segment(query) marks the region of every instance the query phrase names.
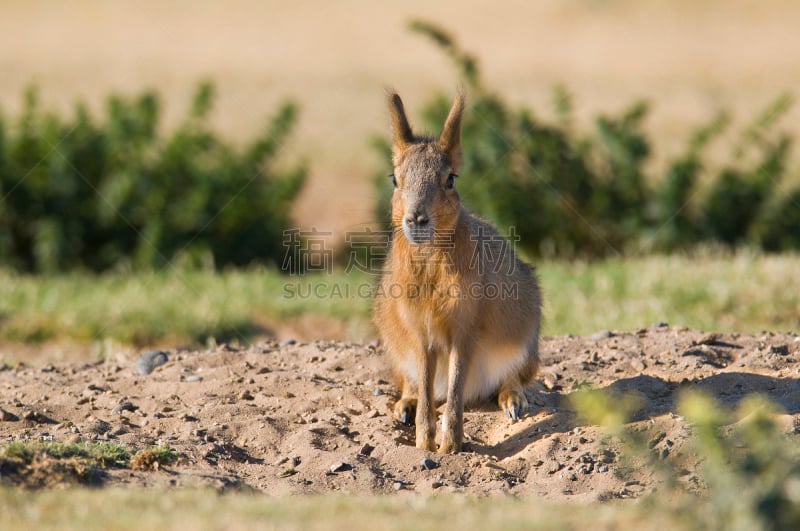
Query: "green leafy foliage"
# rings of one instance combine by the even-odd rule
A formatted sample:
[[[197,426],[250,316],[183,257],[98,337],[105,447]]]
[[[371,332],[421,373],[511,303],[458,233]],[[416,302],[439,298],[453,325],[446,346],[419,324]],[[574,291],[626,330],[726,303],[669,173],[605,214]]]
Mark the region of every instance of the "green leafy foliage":
[[[695,447],[704,460],[703,477],[709,496],[710,514],[704,515],[708,526],[729,529],[797,529],[800,525],[800,471],[798,445],[781,433],[774,419],[779,408],[764,398],[756,395],[746,398],[732,414],[704,395],[694,393],[683,397],[678,408],[693,426]]]
[[[306,171],[300,164],[283,170],[275,167],[277,157],[296,120],[297,107],[285,102],[257,137],[241,148],[235,148],[211,132],[208,122],[216,91],[211,83],[199,84],[186,119],[169,135],[160,134],[161,107],[157,93],[147,92],[132,98],[113,96],[107,100],[105,120],[96,123],[82,104],[78,104],[73,117],[67,120],[40,110],[35,89],[28,90],[20,119],[12,128],[0,117],[0,237],[0,264],[24,271],[47,272],[83,268],[95,271],[131,267],[144,268],[163,267],[176,260],[185,265],[243,265],[253,262],[276,262],[282,253],[282,232],[289,224],[289,210],[302,185]]]
[[[768,530],[797,529],[800,525],[800,447],[796,438],[797,428],[789,435],[779,427],[775,417],[782,413],[777,406],[758,394],[745,397],[733,411],[698,391],[688,391],[681,394],[677,402],[677,410],[683,418],[691,435],[688,446],[689,455],[674,459],[660,458],[646,431],[628,424],[637,405],[636,396],[612,394],[607,388],[577,391],[569,399],[580,418],[603,427],[613,439],[622,444],[625,459],[638,468],[645,467],[653,472],[659,487],[643,502],[649,507],[669,509],[676,524],[680,519],[695,529]],[[687,472],[682,465],[687,461],[699,464],[696,475],[686,480]]]
[[[654,175],[650,162],[652,144],[643,127],[650,107],[645,101],[634,102],[618,114],[598,116],[588,134],[575,132],[572,96],[561,86],[554,90],[555,123],[547,123],[528,108],[512,106],[483,83],[476,58],[462,51],[444,30],[426,21],[413,21],[409,29],[430,38],[452,61],[469,92],[469,111],[463,122],[462,138],[464,158],[458,187],[463,200],[471,208],[503,229],[513,227],[524,250],[530,254],[569,257],[595,257],[632,251],[675,250],[705,242],[721,243],[732,248],[746,243],[774,251],[800,248],[800,187],[783,199],[776,191],[787,171],[791,142],[788,136],[776,131],[777,122],[793,104],[791,95],[781,95],[742,132],[729,162],[711,172],[706,164],[708,145],[725,131],[731,119],[723,111],[691,134],[685,151],[667,162],[664,176]],[[438,131],[448,112],[450,100],[445,94],[437,94],[422,108],[423,129]],[[391,186],[385,180],[386,169],[375,179],[378,190],[378,220],[387,225]],[[384,139],[373,142],[389,168],[389,145]]]

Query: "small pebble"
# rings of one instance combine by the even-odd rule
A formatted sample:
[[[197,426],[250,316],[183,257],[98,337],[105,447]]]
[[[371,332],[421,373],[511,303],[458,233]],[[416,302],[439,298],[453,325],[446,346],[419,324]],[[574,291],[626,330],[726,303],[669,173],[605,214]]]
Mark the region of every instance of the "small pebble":
[[[196,375],[191,375],[187,377],[186,377],[185,381],[188,382],[199,382],[203,380],[202,376]]]
[[[118,405],[112,409],[112,414],[120,414],[124,411],[128,411],[132,412],[137,410],[139,408],[129,401],[125,401]]]
[[[550,372],[546,372],[542,378],[542,382],[547,389],[550,390],[554,389],[557,384],[558,377],[556,373]]]
[[[247,390],[243,390],[240,394],[239,392],[238,398],[244,400],[254,400],[254,396],[248,391]]]
[[[344,462],[340,462],[333,465],[329,469],[331,473],[335,473],[347,471],[352,470],[352,466],[349,464]]]
[[[421,462],[420,466],[421,470],[431,470],[435,469],[439,467],[439,464],[435,461],[429,458],[424,458]]]
[[[372,453],[375,448],[374,446],[365,443],[359,450],[359,454],[364,456],[368,456]]]
[[[279,343],[279,347],[283,347],[295,345],[297,343],[295,339],[291,338],[283,340]]]
[[[19,417],[16,415],[12,413],[2,409],[0,409],[0,421],[19,421]]]
[[[720,334],[716,333],[706,333],[698,340],[693,342],[694,345],[713,345],[718,342],[720,338]]]
[[[786,356],[789,354],[789,350],[788,345],[770,345],[768,348],[768,354],[774,354],[782,356]]]
[[[383,393],[383,391],[381,389],[377,388],[373,391],[373,395],[377,397],[377,396],[381,396]]]
[[[49,419],[42,414],[37,411],[29,410],[22,413],[22,418],[25,420],[32,421],[38,423],[44,423]]]
[[[151,373],[158,367],[166,363],[168,360],[167,354],[162,351],[154,350],[156,351],[150,351],[143,353],[135,363],[135,373],[143,376]]]

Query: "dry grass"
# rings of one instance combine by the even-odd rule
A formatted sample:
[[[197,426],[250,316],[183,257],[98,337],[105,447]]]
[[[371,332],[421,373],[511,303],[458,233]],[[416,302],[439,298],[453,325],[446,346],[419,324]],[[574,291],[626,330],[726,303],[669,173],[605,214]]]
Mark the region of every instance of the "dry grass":
[[[611,504],[587,506],[548,503],[541,500],[520,500],[509,498],[478,499],[454,495],[423,498],[412,496],[377,497],[330,496],[278,497],[238,493],[219,495],[212,491],[179,490],[175,491],[133,490],[114,489],[99,491],[74,489],[63,491],[45,491],[30,493],[0,489],[0,526],[4,529],[78,529],[82,530],[131,529],[154,529],[171,530],[200,529],[250,530],[254,529],[309,530],[432,530],[445,528],[462,529],[633,529],[666,531],[683,528],[681,518],[660,508],[641,508],[635,505],[622,506]]]
[[[297,212],[301,224],[339,231],[371,219],[369,175],[376,162],[366,145],[367,135],[387,129],[382,88],[391,84],[401,91],[413,111],[434,88],[451,89],[457,81],[446,60],[427,43],[404,30],[409,17],[425,17],[452,29],[462,44],[481,58],[488,81],[512,100],[531,104],[548,115],[553,84],[562,83],[574,91],[581,121],[585,124],[599,111],[613,112],[636,97],[649,97],[657,104],[648,124],[658,141],[661,154],[682,145],[690,125],[708,119],[719,106],[732,107],[740,118],[750,116],[778,92],[800,86],[800,41],[796,37],[795,21],[800,19],[800,4],[791,0],[636,1],[556,0],[502,3],[410,0],[392,3],[348,0],[331,4],[244,0],[223,3],[209,2],[28,2],[12,0],[0,6],[0,105],[9,112],[19,108],[22,87],[33,81],[39,83],[46,105],[67,109],[77,97],[89,99],[96,108],[110,90],[130,92],[153,86],[166,94],[169,121],[180,115],[196,79],[207,76],[219,82],[221,97],[216,117],[218,127],[236,139],[252,135],[280,99],[293,96],[302,105],[302,123],[291,149],[311,159],[313,176]],[[800,110],[795,109],[785,123],[799,124]]]

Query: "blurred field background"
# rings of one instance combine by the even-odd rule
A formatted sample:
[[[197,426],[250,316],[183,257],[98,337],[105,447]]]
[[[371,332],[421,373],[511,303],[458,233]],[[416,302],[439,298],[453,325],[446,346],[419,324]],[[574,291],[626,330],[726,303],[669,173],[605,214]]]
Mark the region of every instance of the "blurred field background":
[[[77,273],[46,277],[0,272],[0,315],[5,316],[0,331],[0,345],[7,344],[0,352],[0,367],[21,362],[67,361],[127,352],[155,345],[166,347],[201,345],[217,342],[244,344],[259,336],[306,339],[335,338],[369,342],[376,336],[370,323],[371,290],[376,278],[363,273],[287,277],[266,267],[215,272],[207,271],[164,271],[93,275]],[[537,269],[545,294],[544,335],[590,335],[603,329],[634,330],[668,320],[670,325],[706,330],[748,333],[796,330],[800,315],[800,258],[796,255],[768,256],[743,252],[734,255],[710,252],[704,255],[610,259],[595,263],[556,261],[543,262]]]
[[[214,82],[217,96],[207,121],[210,130],[237,145],[250,145],[284,101],[294,101],[299,116],[277,158],[306,172],[305,182],[291,211],[293,226],[330,231],[339,245],[346,230],[360,229],[375,219],[374,175],[386,166],[370,140],[388,133],[384,88],[392,85],[402,94],[415,124],[428,123],[432,94],[450,95],[461,80],[451,61],[429,42],[407,30],[410,19],[425,19],[441,25],[479,62],[483,81],[509,105],[529,107],[544,122],[558,122],[553,87],[562,86],[571,94],[576,129],[589,131],[600,114],[620,115],[638,98],[652,103],[641,125],[651,146],[646,166],[662,166],[680,156],[696,128],[710,122],[723,108],[731,111],[734,132],[740,131],[777,96],[800,87],[800,41],[795,36],[800,4],[787,0],[673,1],[589,0],[525,2],[409,2],[389,4],[348,0],[334,4],[281,2],[23,2],[11,0],[0,7],[0,109],[10,127],[25,109],[23,94],[28,86],[38,86],[39,108],[72,117],[76,101],[86,101],[92,116],[102,123],[111,93],[132,97],[151,89],[159,96],[164,119],[157,125],[167,133],[181,128],[200,80]],[[279,293],[288,280],[274,270],[255,267],[242,271],[194,271],[179,261],[169,263],[166,272],[144,270],[127,276],[129,264],[98,278],[82,270],[48,277],[3,271],[0,341],[34,344],[95,342],[92,352],[107,352],[106,339],[136,346],[248,339],[258,335],[307,338],[318,335],[362,340],[370,338],[369,300],[286,300]],[[755,251],[717,251],[713,246],[674,256],[620,258],[616,247],[609,262],[538,261],[549,305],[545,333],[589,333],[602,328],[635,328],[663,320],[689,327],[753,332],[764,329],[790,329],[800,322],[795,255],[767,256]],[[793,106],[776,127],[790,139],[800,136],[800,107]],[[729,135],[710,147],[710,157],[726,164],[736,140]],[[800,183],[796,154],[791,153],[780,190]],[[312,282],[350,284],[372,280],[340,273]],[[211,214],[227,207],[228,187],[209,206]],[[248,203],[238,209],[258,214]],[[187,142],[187,151],[203,144]],[[170,197],[183,193],[177,184]]]
[[[76,101],[85,101],[92,116],[102,122],[112,93],[135,97],[150,89],[160,98],[164,116],[158,127],[167,135],[179,130],[170,163],[202,166],[204,136],[193,126],[181,131],[201,80],[213,81],[219,94],[206,125],[236,146],[258,146],[267,120],[283,108],[286,125],[298,110],[297,126],[280,130],[289,137],[278,152],[278,166],[305,183],[291,211],[293,225],[333,232],[333,241],[376,220],[374,175],[390,172],[372,139],[389,134],[384,88],[390,86],[401,92],[415,124],[429,123],[432,94],[453,94],[460,75],[446,55],[407,29],[411,18],[439,24],[479,61],[483,80],[510,105],[529,108],[547,123],[557,122],[553,87],[564,86],[572,97],[576,130],[589,132],[600,114],[620,115],[635,99],[647,99],[652,105],[641,126],[652,148],[646,163],[661,178],[665,165],[683,153],[693,131],[727,108],[732,114],[731,131],[740,131],[779,94],[795,95],[800,83],[799,3],[792,0],[590,0],[394,2],[182,1],[4,1],[0,7],[0,113],[12,134],[26,108],[23,94],[32,84],[39,88],[40,109],[71,117]],[[166,267],[137,267],[136,260],[116,266],[54,266],[52,274],[36,274],[37,268],[0,267],[0,371],[27,364],[98,359],[120,353],[131,356],[152,345],[173,348],[243,342],[259,337],[372,341],[368,297],[335,295],[334,290],[370,285],[375,279],[361,272],[289,277],[270,264],[215,269],[199,260],[168,258]],[[692,512],[673,507],[661,491],[646,504],[566,506],[508,499],[483,501],[457,497],[352,499],[339,497],[278,499],[199,492],[58,490],[36,493],[0,488],[0,522],[8,528],[83,528],[186,527],[186,522],[228,528],[373,528],[375,521],[389,528],[439,528],[454,521],[467,526],[574,528],[703,528],[694,515],[704,513],[709,529],[720,525],[710,507],[743,507],[739,485],[757,484],[798,462],[794,439],[790,460],[743,461],[748,471],[701,500]],[[691,328],[749,333],[798,330],[800,321],[800,254],[767,254],[747,246],[718,247],[712,243],[671,254],[611,253],[599,260],[535,259],[546,298],[544,334],[590,334],[603,329],[632,330],[662,321]],[[800,184],[796,150],[789,157],[776,198]],[[213,163],[232,159],[232,176],[271,158],[231,157],[226,143]],[[791,139],[800,138],[800,105],[793,106],[777,127]],[[227,207],[228,185],[207,191],[204,215]],[[737,138],[727,135],[708,152],[713,161],[726,165]],[[770,456],[785,440],[762,428],[758,449]],[[311,284],[321,287],[321,297],[286,297],[287,291]],[[211,182],[221,167],[212,165],[199,172],[198,184]],[[0,220],[19,197],[3,189]],[[721,420],[704,432],[718,450]],[[58,137],[51,126],[45,142],[30,151],[34,156]],[[170,201],[181,199],[181,184],[168,189]],[[260,211],[247,202],[239,211],[258,217]],[[799,489],[794,479],[789,493],[796,509]],[[63,163],[41,181],[68,172]],[[169,164],[147,176],[171,175]],[[731,442],[731,455],[741,455],[742,448]],[[118,125],[127,123],[126,112],[117,113]],[[244,248],[221,234],[216,239]],[[715,408],[703,407],[709,419]],[[288,99],[297,107],[280,107]]]
[[[410,17],[429,19],[449,29],[464,48],[476,54],[488,83],[513,103],[525,103],[546,116],[552,111],[552,86],[563,83],[574,95],[578,125],[586,125],[598,112],[616,112],[636,98],[645,97],[655,104],[645,126],[655,139],[654,163],[680,149],[691,126],[709,120],[720,107],[732,109],[735,120],[748,119],[778,93],[800,86],[800,40],[796,38],[796,21],[800,19],[800,4],[789,0],[721,0],[691,1],[577,0],[509,1],[499,5],[488,1],[379,3],[349,0],[334,3],[269,1],[193,2],[29,2],[10,0],[3,3],[0,19],[0,106],[12,116],[20,109],[22,89],[33,82],[41,88],[42,107],[70,111],[75,99],[86,99],[96,110],[111,91],[131,94],[152,87],[164,96],[167,128],[182,116],[198,78],[210,78],[219,86],[219,100],[211,121],[225,135],[242,141],[253,136],[271,110],[287,97],[300,102],[300,122],[288,150],[310,162],[309,179],[294,213],[299,224],[339,232],[372,219],[372,189],[368,178],[379,160],[367,146],[369,135],[388,131],[383,88],[391,85],[403,94],[412,116],[434,90],[453,91],[458,76],[445,57],[405,28]],[[795,137],[800,131],[800,108],[795,107],[784,122]]]

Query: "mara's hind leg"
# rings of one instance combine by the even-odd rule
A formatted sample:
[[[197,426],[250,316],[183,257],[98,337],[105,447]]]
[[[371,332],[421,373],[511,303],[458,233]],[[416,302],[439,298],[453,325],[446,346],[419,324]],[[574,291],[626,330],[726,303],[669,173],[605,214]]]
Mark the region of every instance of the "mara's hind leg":
[[[402,379],[401,396],[394,406],[394,412],[395,418],[404,424],[409,425],[414,425],[417,405],[417,388],[405,377],[399,377]]]
[[[512,374],[501,384],[498,395],[498,402],[499,406],[505,413],[511,422],[515,422],[521,418],[527,410],[529,405],[525,392],[525,388],[531,384],[538,370],[539,361],[538,358],[538,348],[532,348],[526,363],[519,371]]]
[[[514,373],[503,382],[500,388],[498,396],[498,403],[500,407],[511,421],[515,422],[524,415],[528,407],[528,403],[520,377],[519,373]]]

